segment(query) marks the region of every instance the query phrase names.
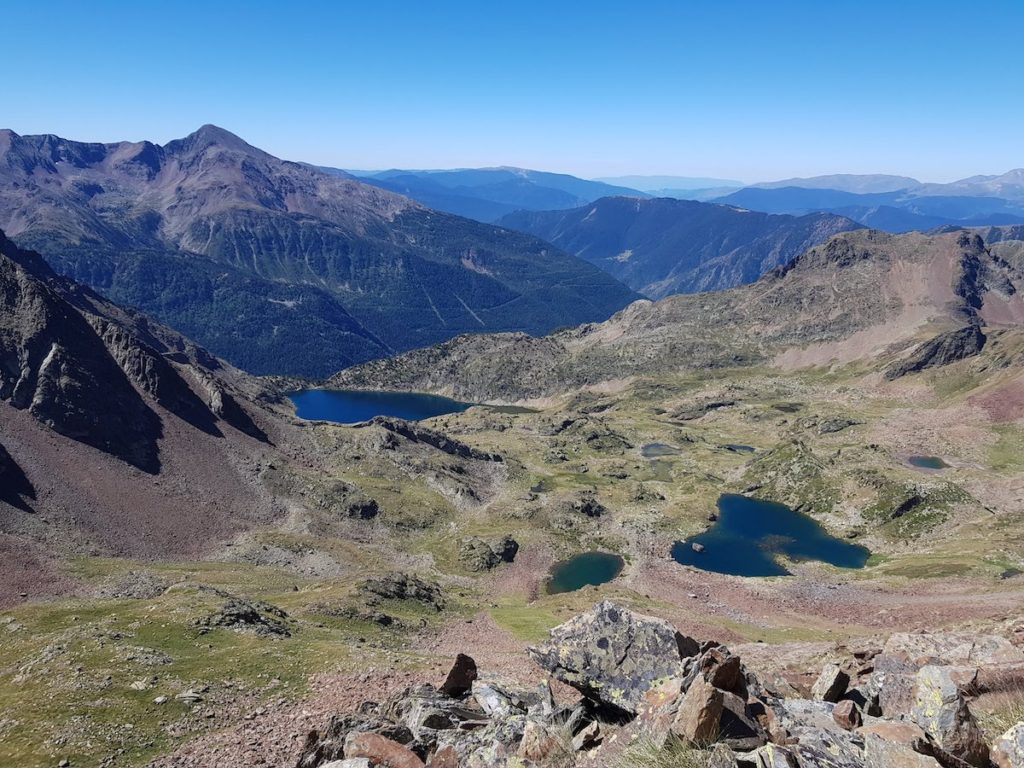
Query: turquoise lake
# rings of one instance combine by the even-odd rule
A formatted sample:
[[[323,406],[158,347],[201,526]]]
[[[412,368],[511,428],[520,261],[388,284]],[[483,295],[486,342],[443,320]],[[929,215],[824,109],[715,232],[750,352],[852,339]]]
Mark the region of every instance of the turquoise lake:
[[[579,554],[567,560],[558,563],[552,568],[547,587],[548,594],[557,594],[575,591],[589,585],[598,585],[609,582],[620,574],[624,566],[623,558],[615,554],[597,551],[592,551]]]

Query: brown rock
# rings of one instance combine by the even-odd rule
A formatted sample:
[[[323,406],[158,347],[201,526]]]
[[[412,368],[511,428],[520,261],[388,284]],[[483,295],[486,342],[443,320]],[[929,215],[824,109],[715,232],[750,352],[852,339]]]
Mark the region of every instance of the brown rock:
[[[886,721],[860,727],[857,732],[866,738],[876,736],[886,741],[902,744],[914,751],[927,750],[928,739],[926,733],[918,726],[912,723],[903,721]]]
[[[941,768],[940,764],[933,758],[916,752],[905,744],[898,741],[887,740],[877,735],[872,734],[865,737],[864,768]]]
[[[833,718],[837,725],[846,730],[853,730],[859,727],[862,723],[862,718],[861,713],[855,702],[848,700],[844,700],[837,703],[834,708],[832,714]]]
[[[723,693],[703,678],[699,676],[690,686],[684,695],[671,728],[672,733],[692,744],[699,745],[708,744],[716,740],[719,734],[721,717],[723,713]]]
[[[590,749],[597,745],[601,742],[602,738],[600,726],[597,721],[592,721],[574,736],[572,740],[572,744],[573,750],[578,752]]]
[[[366,732],[353,732],[348,735],[345,742],[344,753],[347,758],[356,758],[363,757],[368,758],[373,765],[383,768],[424,768],[424,763],[418,756],[405,746],[377,734]]]
[[[456,658],[454,664],[440,690],[446,695],[455,698],[462,696],[471,691],[472,683],[479,677],[475,661],[467,655],[459,653]]]

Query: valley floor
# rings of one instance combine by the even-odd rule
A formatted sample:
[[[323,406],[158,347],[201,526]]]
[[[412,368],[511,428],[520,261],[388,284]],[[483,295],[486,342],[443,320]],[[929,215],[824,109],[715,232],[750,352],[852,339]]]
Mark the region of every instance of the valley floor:
[[[530,684],[547,677],[524,653],[547,630],[605,598],[668,620],[690,635],[724,641],[764,676],[803,690],[835,651],[903,630],[968,629],[1017,636],[1019,607],[1024,596],[1024,379],[1018,365],[985,355],[894,382],[855,367],[789,372],[766,368],[632,380],[569,398],[532,403],[534,413],[505,413],[481,406],[420,425],[477,451],[472,455],[375,426],[353,428],[313,423],[303,429],[313,458],[269,465],[261,480],[291,510],[275,524],[242,534],[203,561],[181,563],[77,557],[59,567],[69,595],[24,603],[3,614],[0,639],[0,764],[189,766],[293,764],[309,729],[322,727],[329,716],[414,682],[441,683],[456,653],[473,655],[481,669]],[[786,503],[816,518],[831,534],[865,544],[873,553],[865,569],[846,570],[812,562],[788,564],[793,576],[747,579],[682,567],[668,557],[672,543],[704,529],[722,492],[741,492]],[[545,594],[545,578],[553,562],[590,548],[617,552],[626,559],[624,573],[610,584],[559,595]],[[508,534],[521,545],[513,563],[482,564],[467,552],[467,536],[490,542]],[[935,472],[910,466],[910,455],[940,456],[950,467]],[[651,442],[674,446],[678,454],[646,459],[640,449]],[[993,347],[1009,359],[1020,353],[1012,337]],[[371,497],[377,514],[359,515]]]

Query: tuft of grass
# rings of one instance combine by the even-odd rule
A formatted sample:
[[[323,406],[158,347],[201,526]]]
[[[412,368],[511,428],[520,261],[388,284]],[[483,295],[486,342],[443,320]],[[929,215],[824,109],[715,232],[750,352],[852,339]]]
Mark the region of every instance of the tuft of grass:
[[[691,745],[672,735],[663,746],[648,738],[640,738],[629,747],[623,755],[619,764],[623,768],[709,768],[713,754],[711,750]]]
[[[983,731],[987,742],[992,743],[1012,727],[1024,721],[1024,685],[1019,681],[1010,684],[1007,689],[985,694],[972,706],[979,724]]]

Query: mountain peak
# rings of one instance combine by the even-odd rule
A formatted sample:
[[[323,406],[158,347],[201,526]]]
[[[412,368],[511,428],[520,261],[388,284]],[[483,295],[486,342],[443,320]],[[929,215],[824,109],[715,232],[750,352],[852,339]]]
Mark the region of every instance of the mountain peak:
[[[211,147],[219,147],[249,153],[262,153],[262,152],[228,130],[212,124],[204,124],[194,132],[181,139],[171,141],[164,148],[171,153],[182,151],[191,152],[200,152]]]

